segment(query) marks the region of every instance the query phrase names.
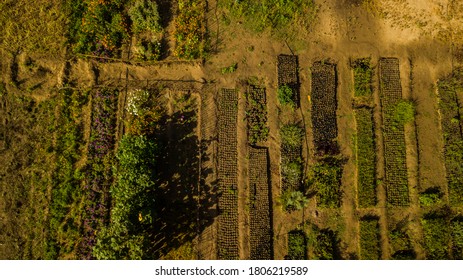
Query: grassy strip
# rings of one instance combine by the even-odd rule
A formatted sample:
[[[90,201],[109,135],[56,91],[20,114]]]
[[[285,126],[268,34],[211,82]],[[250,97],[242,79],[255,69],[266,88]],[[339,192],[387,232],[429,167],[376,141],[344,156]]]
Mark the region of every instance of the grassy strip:
[[[379,223],[377,217],[368,217],[368,218],[360,220],[360,253],[361,259],[366,260],[377,260],[381,258],[380,236],[379,231]]]
[[[315,21],[318,10],[317,6],[312,0],[308,1],[302,0],[268,0],[246,1],[225,0],[220,2],[223,7],[227,8],[230,13],[223,18],[225,22],[230,22],[230,17],[239,20],[244,19],[245,26],[252,31],[260,33],[269,30],[278,35],[283,35],[293,30],[296,25],[304,30],[309,31]]]
[[[376,197],[376,159],[374,137],[373,118],[371,109],[362,108],[355,110],[355,114],[357,127],[357,149],[356,153],[357,159],[357,168],[358,176],[357,180],[358,196],[358,203],[360,208],[365,208],[374,206],[377,202]]]
[[[424,248],[426,252],[426,258],[430,260],[444,260],[449,259],[449,246],[450,236],[449,223],[446,217],[442,215],[435,213],[431,213],[426,215],[421,221],[423,229],[424,241]]]
[[[326,157],[319,160],[312,168],[309,177],[309,186],[317,193],[317,206],[324,208],[338,208],[341,203],[341,181],[343,169],[341,160],[335,157]]]
[[[59,94],[59,103],[58,101],[59,114],[56,125],[56,144],[55,148],[56,156],[56,167],[53,177],[53,184],[50,211],[50,233],[47,244],[47,253],[46,257],[49,259],[56,259],[76,252],[80,241],[80,209],[79,205],[82,198],[81,187],[82,173],[75,165],[82,156],[83,142],[83,131],[81,122],[82,107],[87,101],[87,95],[77,91],[65,90]]]
[[[293,230],[288,233],[288,254],[285,258],[285,259],[290,260],[306,260],[307,258],[307,244],[306,237],[304,232],[300,230]]]
[[[206,36],[205,14],[204,16],[205,8],[205,4],[203,0],[178,0],[178,13],[174,20],[175,22],[175,28],[174,36],[176,40],[176,45],[174,53],[177,57],[187,59],[196,59],[204,57],[206,50],[206,41],[205,34]]]
[[[454,73],[454,75],[438,83],[438,88],[440,100],[439,103],[439,107],[441,114],[441,125],[443,130],[445,146],[445,163],[447,175],[448,186],[450,205],[463,205],[463,169],[461,164],[463,161],[463,140],[460,110],[457,98],[456,91],[462,88],[461,83],[463,80],[460,73]]]

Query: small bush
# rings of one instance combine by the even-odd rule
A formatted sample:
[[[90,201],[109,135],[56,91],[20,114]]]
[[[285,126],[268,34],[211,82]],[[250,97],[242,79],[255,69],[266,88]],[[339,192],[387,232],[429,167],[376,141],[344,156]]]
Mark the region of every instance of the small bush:
[[[153,32],[157,32],[161,30],[160,20],[160,16],[158,11],[158,7],[156,1],[144,0],[137,0],[131,8],[129,9],[128,13],[132,21],[133,25],[133,31],[137,33],[138,32],[149,31]]]
[[[294,100],[294,94],[292,89],[287,85],[283,85],[278,88],[278,94],[277,96],[279,101],[281,105],[286,105],[292,107],[290,108],[294,108],[296,107],[296,103]]]
[[[302,192],[299,191],[285,190],[281,196],[281,202],[284,210],[290,212],[294,211],[301,210],[306,207],[308,203],[308,199],[306,198]]]

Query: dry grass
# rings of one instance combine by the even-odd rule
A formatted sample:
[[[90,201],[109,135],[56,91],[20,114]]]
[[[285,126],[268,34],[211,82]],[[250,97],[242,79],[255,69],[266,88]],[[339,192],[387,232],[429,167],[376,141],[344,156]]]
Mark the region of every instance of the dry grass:
[[[16,52],[20,51],[33,52],[39,55],[50,55],[54,56],[63,54],[66,40],[65,37],[67,27],[65,14],[62,12],[60,0],[37,0],[33,1],[27,0],[0,0],[0,26],[2,26],[2,32],[0,32],[0,49],[10,52]]]

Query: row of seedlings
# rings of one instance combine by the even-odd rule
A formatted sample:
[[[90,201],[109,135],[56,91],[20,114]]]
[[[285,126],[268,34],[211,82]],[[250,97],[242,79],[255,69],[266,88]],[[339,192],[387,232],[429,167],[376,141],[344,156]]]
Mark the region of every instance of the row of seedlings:
[[[249,154],[248,170],[249,178],[250,220],[250,259],[272,259],[273,252],[272,237],[271,188],[269,181],[269,157],[267,148],[259,148],[255,145],[261,145],[268,139],[269,129],[267,123],[267,114],[266,93],[265,88],[251,86],[247,92],[247,106],[246,110],[247,128],[249,146],[248,150]]]
[[[463,170],[461,166],[463,159],[463,130],[461,122],[461,112],[456,90],[460,85],[463,80],[461,75],[462,73],[457,72],[438,82],[439,103],[440,119],[444,137],[444,147],[445,163],[448,186],[449,199],[450,205],[461,206],[463,203]]]
[[[272,227],[271,216],[272,216],[270,203],[271,199],[271,194],[270,190],[268,166],[268,148],[259,148],[249,147],[249,181],[250,203],[250,258],[254,260],[263,259],[272,259]]]
[[[354,61],[352,65],[354,77],[354,108],[357,132],[356,137],[356,146],[357,180],[357,193],[358,205],[361,209],[375,206],[377,202],[376,193],[376,159],[375,146],[374,123],[373,111],[371,107],[372,99],[372,70],[369,57]]]
[[[239,259],[238,242],[238,190],[237,163],[238,159],[237,150],[237,125],[238,103],[238,92],[234,89],[223,89],[219,92],[218,109],[218,178],[219,187],[218,208],[219,212],[218,223],[218,259]]]
[[[312,76],[311,113],[314,144],[317,161],[312,168],[311,173],[312,190],[317,193],[317,206],[324,208],[336,208],[340,206],[341,200],[341,181],[343,165],[342,160],[339,155],[339,150],[336,139],[337,137],[337,125],[336,112],[337,108],[336,85],[336,65],[319,62],[315,62],[312,67]]]
[[[383,125],[384,152],[385,162],[385,183],[387,194],[387,201],[390,206],[409,206],[408,178],[407,173],[405,140],[404,129],[404,125],[395,121],[395,116],[403,101],[399,67],[399,62],[397,58],[382,58],[379,62],[380,84],[380,97],[382,109]]]
[[[116,119],[115,114],[117,106],[118,89],[100,89],[93,93],[92,104],[91,129],[90,140],[87,159],[88,165],[86,169],[84,191],[84,204],[85,211],[83,215],[83,239],[81,245],[80,258],[85,259],[89,259],[93,258],[92,249],[96,244],[96,233],[109,221],[110,197],[109,191],[112,183],[112,163],[115,138]]]

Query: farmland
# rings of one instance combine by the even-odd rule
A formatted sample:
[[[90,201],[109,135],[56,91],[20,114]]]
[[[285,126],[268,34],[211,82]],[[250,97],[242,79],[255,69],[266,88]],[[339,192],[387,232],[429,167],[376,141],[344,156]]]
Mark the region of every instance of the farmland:
[[[208,259],[231,260],[442,259],[463,259],[463,121],[463,71],[462,10],[451,4],[453,20],[439,13],[438,0],[429,0],[429,7],[417,7],[413,0],[357,1],[294,1],[280,0],[238,1],[195,0],[41,1],[6,1],[1,5],[0,55],[0,259],[151,259],[174,260]]]

